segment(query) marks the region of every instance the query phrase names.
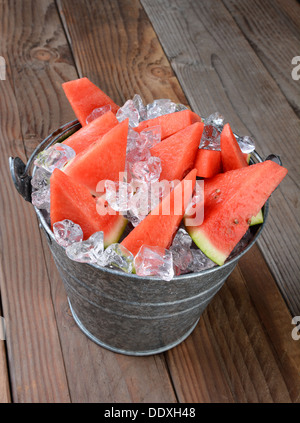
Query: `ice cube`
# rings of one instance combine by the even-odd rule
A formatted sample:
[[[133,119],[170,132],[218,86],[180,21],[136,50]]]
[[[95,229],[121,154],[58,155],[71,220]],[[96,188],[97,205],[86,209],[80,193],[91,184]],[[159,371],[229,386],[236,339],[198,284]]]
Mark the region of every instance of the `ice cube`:
[[[137,94],[135,94],[132,100],[134,105],[137,110],[139,114],[139,121],[142,121],[147,119],[147,110],[143,103],[141,96]]]
[[[116,118],[117,118],[119,122],[121,122],[126,119],[129,118],[129,126],[133,127],[137,127],[139,123],[139,113],[134,102],[131,99],[126,101],[124,105],[120,108],[118,110],[116,114]]]
[[[136,148],[140,148],[141,146],[140,134],[130,127],[128,128],[127,143],[127,149],[126,151],[128,155],[128,153]]]
[[[236,245],[230,254],[230,255],[228,258],[229,260],[234,257],[235,257],[239,254],[244,251],[245,247],[246,248],[253,238],[253,235],[250,229],[247,230],[247,231],[241,239]]]
[[[75,152],[72,148],[67,145],[61,143],[57,143],[45,150],[44,150],[38,154],[34,162],[35,166],[43,168],[51,174],[55,168],[62,169],[65,165],[65,164],[76,156]]]
[[[126,155],[126,159],[125,170],[127,174],[128,183],[129,182],[130,182],[132,178],[132,168],[135,162],[144,161],[148,160],[151,156],[150,150],[148,148],[140,147],[136,147],[129,151]]]
[[[152,182],[148,185],[148,189],[150,192],[150,210],[153,210],[159,203],[162,199],[164,197],[171,191],[170,181],[164,180],[162,181],[158,181]]]
[[[147,183],[152,182],[158,181],[162,170],[160,157],[156,157],[152,156],[147,159],[149,160],[135,162],[132,166],[131,173],[134,179],[136,179]]]
[[[68,219],[64,219],[64,220],[53,223],[53,230],[54,236],[58,244],[64,247],[67,247],[75,242],[79,242],[83,240],[83,233],[81,227],[77,224]]]
[[[148,188],[146,184],[144,184],[139,187],[130,200],[128,209],[132,216],[136,218],[138,218],[139,222],[144,219],[147,214],[149,213],[150,209],[149,192]]]
[[[122,244],[115,243],[108,246],[105,250],[102,256],[101,261],[101,266],[111,266],[116,267],[122,270],[127,273],[132,273],[134,257],[130,251],[126,249]]]
[[[216,264],[211,260],[199,249],[191,249],[193,259],[191,263],[187,269],[193,272],[198,272],[214,267]]]
[[[243,137],[238,137],[237,140],[242,152],[246,154],[248,154],[252,153],[255,149],[255,143],[254,139],[249,136],[245,136]]]
[[[188,107],[180,103],[177,103],[176,105],[175,112],[186,110],[188,110]]]
[[[50,185],[46,185],[40,189],[33,191],[31,195],[32,204],[39,209],[44,209],[48,211],[50,211]]]
[[[108,203],[113,210],[122,212],[129,210],[129,203],[134,193],[132,185],[126,182],[120,182],[122,181],[117,182],[106,180],[105,183],[106,195],[106,199]]]
[[[168,250],[161,247],[156,246],[152,246],[142,245],[134,259],[134,264],[137,275],[145,277],[150,276],[157,276],[164,280],[169,281],[173,278],[174,274],[172,253]]]
[[[99,231],[90,236],[87,240],[73,243],[66,248],[66,253],[68,257],[72,260],[84,263],[95,264],[102,261],[102,256],[104,249],[103,232]]]
[[[96,108],[90,113],[86,119],[86,124],[88,124],[97,118],[103,115],[109,111],[111,111],[111,106],[112,105],[108,104],[103,106],[102,107]]]
[[[151,149],[153,147],[161,141],[161,126],[157,125],[159,126],[156,126],[150,127],[140,132],[141,144],[142,142],[143,147]]]
[[[173,240],[170,250],[172,252],[174,269],[177,276],[186,272],[193,260],[193,258],[191,250],[192,240],[188,233],[182,228],[179,228]]]
[[[190,248],[192,244],[192,240],[190,236],[185,229],[181,228],[179,228],[173,240],[172,245],[173,246],[181,246],[187,249],[189,249]]]
[[[158,99],[153,101],[153,103],[147,105],[147,119],[152,119],[165,114],[174,113],[176,110],[176,103],[173,102],[169,99]]]
[[[220,141],[220,133],[218,129],[215,126],[211,125],[205,125],[203,129],[202,138],[201,136],[200,144],[200,148],[210,149],[215,150],[221,150]]]
[[[204,119],[204,124],[207,125],[212,125],[216,127],[217,129],[222,130],[222,128],[224,124],[224,116],[218,112],[216,112],[206,117],[208,118]]]
[[[50,181],[51,173],[41,167],[37,167],[31,180],[31,183],[32,187],[38,190],[45,187],[49,185]]]

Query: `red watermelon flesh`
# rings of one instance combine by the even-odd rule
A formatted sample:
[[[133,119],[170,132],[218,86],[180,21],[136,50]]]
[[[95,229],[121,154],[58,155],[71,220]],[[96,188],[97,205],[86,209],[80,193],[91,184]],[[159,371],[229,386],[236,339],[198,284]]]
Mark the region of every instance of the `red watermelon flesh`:
[[[114,113],[110,111],[97,118],[73,134],[63,142],[65,144],[73,148],[77,155],[80,153],[92,144],[98,140],[107,132],[119,123]]]
[[[287,173],[287,169],[271,161],[264,162],[219,174],[212,178],[204,182],[204,222],[198,226],[187,226],[187,230],[198,247],[212,260],[219,265],[223,264],[235,246],[246,232],[249,227],[252,217],[257,215],[271,194],[283,179]],[[199,204],[200,208],[203,204]]]
[[[204,178],[210,178],[214,176],[222,171],[221,151],[201,148],[202,149],[198,149],[197,156],[196,155],[195,165],[194,165],[197,170],[197,176]]]
[[[53,223],[68,219],[80,225],[83,231],[84,239],[88,238],[94,233],[98,231],[103,231],[104,235],[104,240],[105,246],[118,242],[127,223],[126,219],[121,215],[116,212],[108,208],[109,212],[105,215],[100,215],[97,211],[95,198],[91,195],[89,191],[85,186],[75,183],[72,179],[59,169],[55,169],[50,179],[50,210],[51,228],[53,231]]]
[[[237,169],[248,166],[247,160],[242,152],[238,143],[231,129],[230,125],[227,122],[224,126],[220,136],[221,142],[221,150],[222,164],[223,172],[230,170]]]
[[[194,164],[201,138],[204,125],[202,122],[197,122],[181,130],[154,146],[150,151],[152,156],[158,157],[161,159],[162,171],[160,176],[160,180],[166,180],[170,181],[177,180],[181,181],[188,172],[194,168]]]
[[[166,248],[169,248],[177,231],[186,209],[190,201],[195,184],[196,178],[196,171],[194,168],[168,195],[164,197],[160,204],[147,215],[145,219],[140,222],[121,243],[125,247],[135,256],[142,245],[154,246]]]
[[[92,194],[97,194],[97,185],[100,181],[104,181],[108,179],[114,181],[118,181],[120,172],[124,172],[125,168],[126,149],[127,145],[128,119],[126,119],[113,128],[100,139],[79,154],[64,168],[64,172],[72,178],[76,182],[84,185],[89,189]]]
[[[119,106],[113,102],[113,100],[107,95],[98,87],[90,81],[87,77],[83,77],[78,79],[66,82],[61,85],[69,102],[77,118],[80,122],[82,126],[86,126],[86,118],[91,114],[94,109],[99,108],[105,105],[110,105],[113,113],[117,113]]]
[[[200,116],[193,112],[187,109],[182,111],[171,113],[164,115],[160,116],[156,118],[143,121],[134,129],[139,133],[144,130],[151,127],[156,126],[161,126],[161,138],[162,140],[174,134],[184,128],[196,122],[201,122],[202,120]]]

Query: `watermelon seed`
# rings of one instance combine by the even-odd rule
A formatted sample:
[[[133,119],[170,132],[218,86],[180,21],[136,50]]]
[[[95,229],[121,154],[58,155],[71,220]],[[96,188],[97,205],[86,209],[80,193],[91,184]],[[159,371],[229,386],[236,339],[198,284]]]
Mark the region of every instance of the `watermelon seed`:
[[[239,222],[238,219],[235,219],[234,222],[236,224],[240,223]]]

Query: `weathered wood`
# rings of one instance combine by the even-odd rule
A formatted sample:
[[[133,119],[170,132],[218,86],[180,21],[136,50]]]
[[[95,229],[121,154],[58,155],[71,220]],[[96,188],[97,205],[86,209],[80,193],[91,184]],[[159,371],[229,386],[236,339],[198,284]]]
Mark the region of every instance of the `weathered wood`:
[[[147,104],[155,98],[164,98],[171,94],[174,101],[185,101],[183,94],[164,54],[157,38],[154,34],[153,29],[143,9],[137,0],[130,0],[94,2],[77,0],[58,0],[57,2],[73,52],[76,65],[80,76],[87,76],[104,91],[113,98],[116,103],[121,105],[136,93],[140,94]]]
[[[133,401],[137,402],[145,400],[160,401],[162,397],[167,402],[176,400],[169,379],[163,356],[139,360],[139,365],[129,357],[119,357],[98,347],[86,338],[73,322],[73,318],[69,316],[66,298],[63,288],[55,286],[62,283],[49,263],[52,259],[47,246],[43,250],[32,207],[21,199],[12,187],[12,192],[19,211],[25,207],[29,217],[13,216],[22,227],[20,231],[28,246],[20,242],[18,246],[25,249],[21,256],[24,267],[29,262],[27,278],[32,287],[29,291],[30,301],[35,291],[35,284],[42,291],[36,300],[36,305],[41,311],[41,318],[37,316],[33,306],[25,299],[23,304],[24,322],[31,347],[26,355],[26,365],[22,367],[18,362],[20,353],[19,348],[24,348],[20,339],[21,332],[16,334],[16,328],[12,329],[14,336],[19,341],[15,343],[16,353],[9,352],[13,374],[17,380],[13,379],[14,401],[35,402],[70,401],[67,384],[70,384],[70,399],[75,402],[94,401],[98,402],[115,401]],[[50,132],[73,118],[73,113],[63,93],[60,83],[77,77],[56,8],[53,2],[47,1],[39,2],[38,7],[28,0],[25,8],[10,8],[10,16],[6,15],[7,25],[11,32],[4,34],[4,39],[12,46],[16,43],[19,47],[10,56],[16,101],[20,106],[20,130],[19,139],[23,137],[27,154]],[[52,382],[56,376],[54,368],[53,377],[43,377],[33,385],[27,381],[22,372],[28,372],[30,378],[38,378],[39,372],[33,366],[41,367],[43,363],[51,368],[56,361],[64,366],[60,370],[61,380],[56,383]],[[54,296],[57,315],[52,317],[54,326],[50,323],[44,327],[45,320],[49,319],[49,311],[43,302],[51,302],[49,287],[49,278],[52,291],[54,286],[60,297]],[[38,347],[43,340],[32,335],[31,330],[35,325],[40,326],[46,336],[51,331],[50,341],[46,345],[50,351],[44,351],[44,346]],[[9,295],[4,291],[10,306],[13,301],[18,301],[23,290],[19,286],[19,292],[14,292]],[[61,349],[56,360],[50,352],[55,347],[55,341]],[[64,330],[65,318],[75,332]],[[28,365],[28,353],[32,355],[32,369]],[[32,254],[35,265],[31,265],[28,254]],[[33,279],[28,278],[33,268],[36,273]],[[161,380],[161,388],[157,390],[157,380]],[[27,310],[34,314],[32,318],[26,315]],[[43,357],[38,357],[39,349],[44,353]],[[64,362],[58,356],[64,353]],[[98,381],[106,378],[106,382],[102,384]],[[61,345],[54,339],[59,336]],[[45,258],[48,265],[48,273],[45,264]],[[18,270],[26,272],[21,266]],[[23,228],[24,220],[27,230]],[[16,276],[12,275],[16,284]],[[44,293],[42,286],[47,288]],[[11,179],[7,173],[7,180]],[[54,387],[56,393],[51,392]]]
[[[47,268],[51,278],[51,287],[59,330],[71,397],[73,403],[82,402],[95,402],[99,403],[112,402],[177,402],[166,368],[165,360],[163,355],[144,357],[133,357],[116,354],[98,346],[87,338],[78,327],[72,316],[67,303],[66,294],[59,275],[52,258],[46,253]],[[49,250],[43,235],[44,251]]]
[[[300,26],[300,8],[295,0],[259,1],[255,1],[247,2],[239,0],[224,0],[224,3],[231,15],[263,64],[274,79],[296,113],[300,118],[300,99],[299,82],[293,79],[291,75],[293,67],[291,62],[293,57],[298,55],[300,42],[299,32]]]
[[[171,68],[148,18],[138,1],[121,0],[99,2],[59,0],[57,9],[52,1],[5,2],[0,0],[3,12],[0,18],[1,55],[6,55],[8,66],[8,80],[0,82],[1,97],[0,138],[1,199],[1,235],[4,247],[1,252],[0,283],[5,317],[9,326],[7,343],[13,402],[177,402],[226,402],[299,402],[299,350],[291,335],[291,316],[257,247],[251,249],[206,310],[193,334],[182,344],[166,353],[150,357],[129,357],[113,353],[95,345],[80,331],[70,314],[64,289],[43,236],[39,231],[32,207],[21,199],[12,185],[7,163],[8,155],[26,157],[43,137],[74,116],[61,89],[61,83],[80,75],[89,77],[120,104],[139,92],[147,103],[162,96],[187,104],[186,98]],[[236,130],[242,133],[254,132],[258,140],[267,139],[265,147],[260,140],[258,150],[264,154],[284,152],[278,146],[284,124],[289,138],[286,142],[290,149],[285,160],[290,164],[298,149],[294,143],[297,123],[294,116],[287,128],[285,119],[291,117],[290,108],[277,86],[261,64],[221,2],[151,2],[156,7],[160,3],[157,15],[150,7],[150,1],[142,0],[162,40],[167,35],[168,41],[162,42],[192,107],[205,115],[222,107]],[[282,204],[276,208],[273,204],[288,197],[290,202],[296,202],[295,189],[289,182],[285,190],[277,190],[271,198],[271,213],[268,224],[282,226],[283,217],[292,228],[295,219]],[[282,290],[286,291],[295,310],[299,304],[295,277],[290,273]],[[242,76],[247,77],[236,59],[242,59],[255,68],[255,77],[249,74],[249,87],[243,92]],[[270,134],[270,124],[263,130],[261,114],[265,108],[275,124]],[[271,234],[263,238],[278,249],[286,242]],[[170,54],[168,42],[178,43],[179,53]],[[283,110],[282,120],[274,96],[278,93]],[[229,46],[234,38],[238,51],[229,53]],[[249,95],[254,108],[249,108],[242,95]],[[272,265],[276,276],[284,264]],[[290,268],[294,271],[297,260],[292,255]],[[297,246],[296,238],[291,237],[291,247]],[[213,34],[212,23],[219,29]],[[161,16],[167,10],[168,20]],[[207,44],[205,48],[200,42],[202,38]],[[273,115],[268,100],[275,109]],[[73,57],[65,33],[73,50]],[[57,11],[61,14],[63,29]],[[7,390],[4,397],[10,399]]]
[[[182,402],[233,402],[260,401],[264,402],[282,400],[290,401],[297,398],[297,385],[292,389],[293,383],[299,380],[295,378],[288,387],[280,372],[281,364],[275,352],[273,355],[273,346],[267,335],[253,304],[240,269],[238,267],[231,279],[230,289],[226,285],[209,306],[192,335],[179,346],[165,354],[178,399]],[[165,97],[186,102],[182,91],[168,66],[167,61],[144,14],[138,8],[138,19],[132,19],[137,12],[136,3],[131,2],[131,8],[126,8],[127,1],[111,2],[109,7],[106,3],[97,7],[81,2],[70,2],[65,0],[59,2],[59,8],[63,16],[70,42],[74,49],[74,57],[81,74],[89,76],[103,89],[110,92],[111,96],[120,104],[137,92],[141,93],[147,103],[155,98]],[[145,57],[141,57],[145,49],[145,42],[136,45],[132,52],[128,39],[122,40],[123,50],[119,52],[119,45],[108,41],[118,39],[118,30],[126,39],[125,34],[130,38],[134,33],[138,33],[141,40],[147,40],[147,46],[156,46],[150,61],[156,60],[156,75],[139,72],[147,68],[149,51]],[[108,46],[114,51],[113,73],[95,75],[91,69],[105,69],[106,60],[111,63],[106,57]],[[270,283],[269,308],[271,308],[274,295],[277,290],[274,280],[269,273]],[[249,266],[256,260],[263,262],[262,268],[267,269],[260,253],[256,248],[256,255],[249,257]],[[97,45],[87,38],[78,35],[78,27],[81,35],[87,32],[87,26],[98,41]],[[263,281],[259,274],[255,274],[255,283],[258,287]],[[80,18],[86,7],[89,18],[82,22]],[[92,49],[94,56],[85,61],[87,49]],[[106,21],[104,31],[99,36],[95,28],[101,27]],[[127,65],[128,56],[134,57],[132,66]],[[122,83],[125,79],[131,83],[125,86]],[[281,307],[289,314],[282,300]],[[237,327],[233,335],[230,328]],[[114,71],[118,74],[118,78],[113,78]],[[268,392],[269,382],[273,392]],[[253,332],[248,333],[253,324]],[[224,328],[224,334],[220,332],[220,328]],[[243,349],[243,341],[248,341]],[[270,363],[266,358],[270,353]],[[277,379],[279,390],[275,386]],[[104,57],[99,53],[104,50]],[[243,307],[236,307],[240,302]],[[133,73],[128,75],[131,68]],[[247,323],[247,330],[243,327]],[[263,372],[260,365],[264,366]],[[223,302],[228,309],[224,308]]]
[[[1,1],[1,53],[6,57],[6,80],[0,82],[1,98],[0,128],[1,132],[1,188],[1,237],[2,241],[0,281],[4,316],[7,326],[6,340],[13,402],[69,402],[68,388],[56,323],[36,217],[32,206],[21,198],[13,185],[8,166],[8,156],[19,156],[26,161],[25,145],[28,154],[50,128],[51,124],[59,124],[52,121],[52,117],[61,113],[57,99],[52,106],[52,112],[48,107],[48,91],[54,90],[52,76],[47,59],[45,44],[48,36],[48,44],[54,43],[56,26],[52,26],[53,6],[49,8],[49,2],[7,2]],[[39,56],[42,50],[45,55]]]
[[[299,402],[300,398],[300,351],[291,335],[291,316],[275,284],[271,274],[257,247],[255,246],[241,259],[239,264],[220,291],[214,298],[205,311],[192,335],[181,345],[167,352],[168,361],[173,381],[180,402],[276,402]],[[258,266],[253,266],[254,261]]]
[[[252,135],[256,139],[257,151],[264,157],[271,153],[280,154],[284,166],[288,167],[289,174],[273,194],[270,203],[270,215],[264,233],[260,239],[259,244],[293,315],[300,315],[299,264],[298,256],[300,231],[297,216],[297,199],[299,195],[299,120],[275,81],[263,65],[237,26],[232,17],[221,1],[211,1],[189,0],[185,1],[141,0],[174,70],[193,109],[205,117],[215,111],[221,112],[230,123],[235,131],[241,135]],[[290,50],[290,37],[284,39],[277,49],[284,51],[286,46]],[[294,3],[296,14],[300,5]]]

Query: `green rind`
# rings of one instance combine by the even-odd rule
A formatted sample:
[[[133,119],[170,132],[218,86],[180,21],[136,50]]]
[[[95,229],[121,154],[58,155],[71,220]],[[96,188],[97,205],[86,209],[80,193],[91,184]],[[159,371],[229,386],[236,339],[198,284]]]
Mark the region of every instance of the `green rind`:
[[[106,235],[106,239],[104,243],[104,246],[105,248],[114,243],[118,243],[127,225],[128,221],[127,219],[120,215],[120,218],[116,225],[112,229],[110,233],[110,235]]]
[[[206,234],[202,231],[200,227],[194,228],[196,227],[186,227],[186,229],[189,234],[194,242],[203,253],[214,262],[219,265],[223,265],[228,255],[219,250],[216,246],[212,244]]]
[[[257,215],[252,217],[251,220],[250,226],[253,226],[254,225],[263,223],[264,220],[263,215],[262,208]]]

